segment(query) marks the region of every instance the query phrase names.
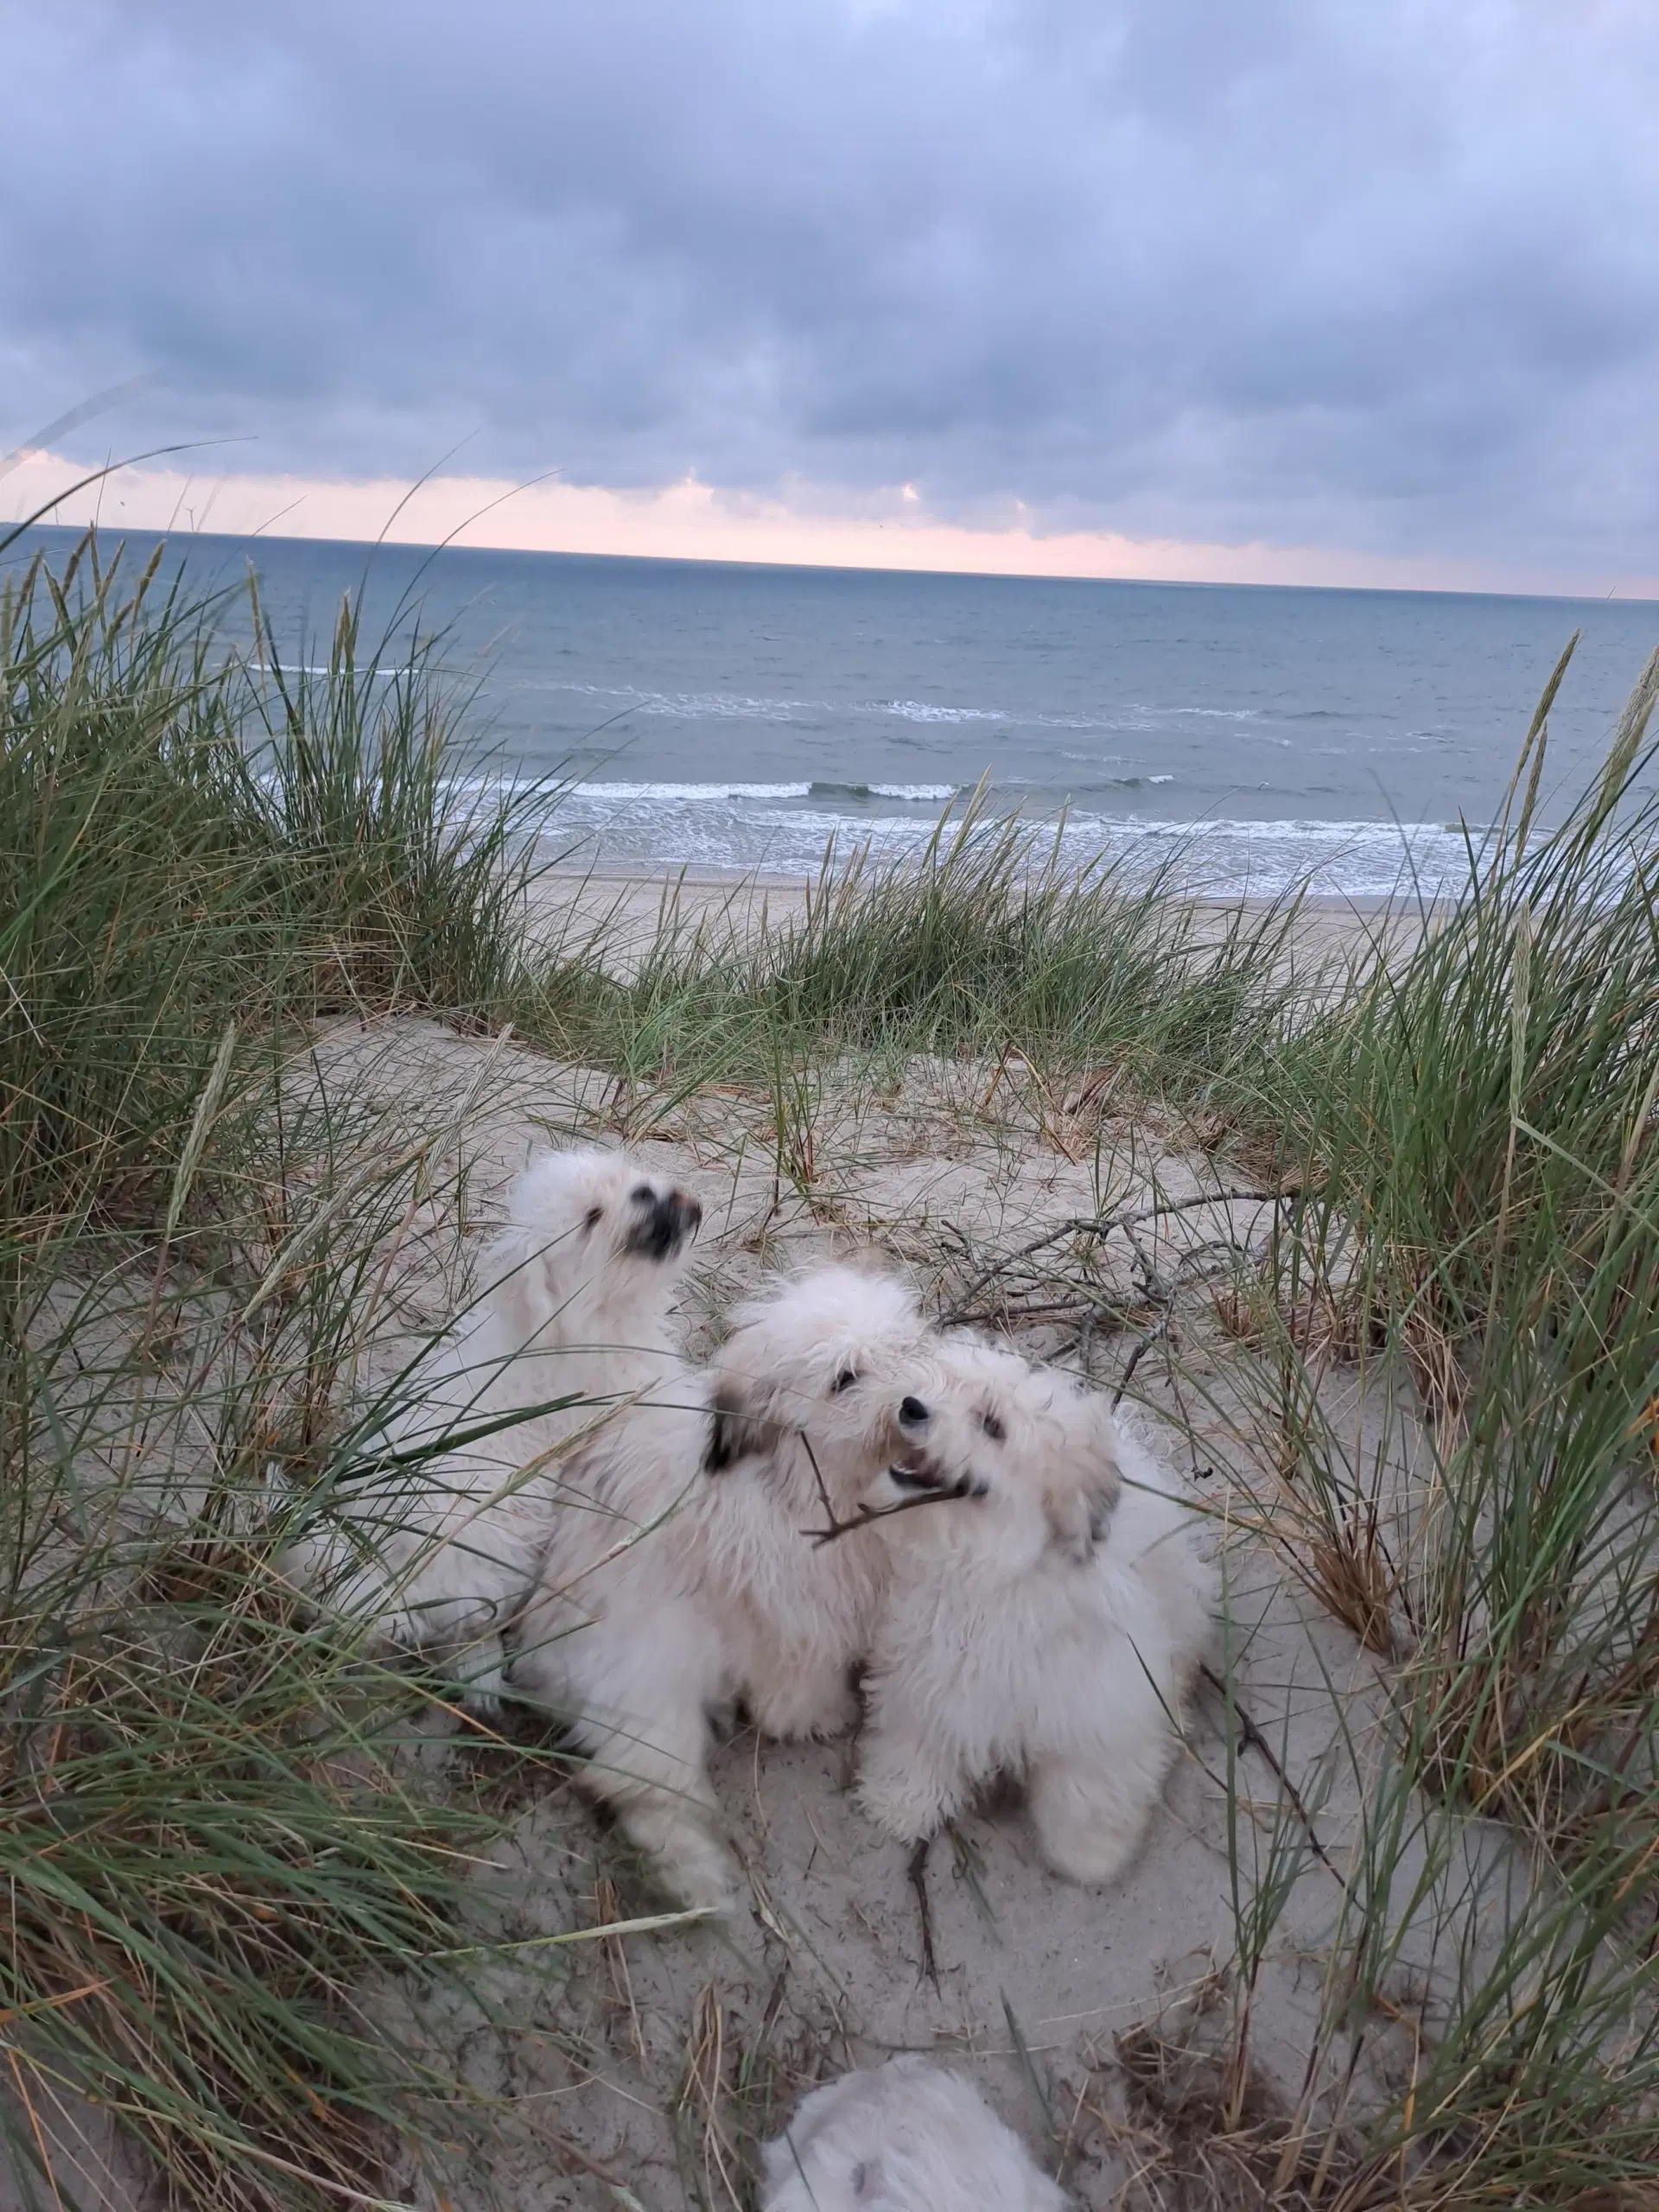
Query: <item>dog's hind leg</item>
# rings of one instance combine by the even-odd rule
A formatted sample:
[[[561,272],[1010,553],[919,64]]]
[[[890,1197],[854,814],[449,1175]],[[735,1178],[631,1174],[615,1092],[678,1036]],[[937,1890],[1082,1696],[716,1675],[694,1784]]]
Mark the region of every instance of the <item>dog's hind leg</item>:
[[[511,1669],[513,1689],[568,1719],[589,1763],[583,1779],[589,1792],[613,1808],[626,1834],[652,1863],[664,1885],[684,1904],[732,1915],[743,1895],[735,1859],[720,1839],[721,1815],[707,1771],[708,1708],[719,1699],[721,1671],[717,1640],[690,1609],[671,1605],[658,1610],[648,1623],[629,1614],[589,1621],[515,1655]],[[544,1609],[536,1624],[545,1630],[552,1623]]]
[[[780,1655],[770,1670],[768,1680],[750,1683],[747,1700],[754,1723],[762,1734],[782,1740],[832,1738],[849,1728],[858,1716],[859,1702],[842,1654]]]
[[[1143,1624],[1139,1645],[1126,1630],[1122,1653],[1101,1676],[1088,1705],[1088,1724],[1032,1744],[1028,1759],[1028,1802],[1040,1847],[1052,1869],[1079,1884],[1101,1884],[1113,1880],[1125,1869],[1141,1841],[1178,1751],[1175,1691],[1166,1656],[1149,1624]]]
[[[499,1722],[511,1697],[506,1678],[506,1657],[500,1633],[491,1630],[447,1653],[444,1662],[446,1675],[454,1683],[461,1707],[479,1720],[488,1723]]]
[[[506,1689],[503,1630],[523,1599],[529,1567],[511,1557],[494,1558],[450,1541],[430,1548],[414,1568],[404,1570],[396,1591],[396,1610],[381,1615],[377,1630],[393,1645],[440,1659],[467,1709],[486,1720],[499,1716]]]
[[[604,1793],[615,1807],[621,1825],[635,1846],[651,1859],[665,1887],[686,1907],[710,1911],[728,1919],[737,1916],[744,1901],[743,1881],[733,1855],[716,1834],[719,1812],[709,1789],[680,1789],[667,1783],[653,1787],[637,1776],[630,1777],[625,1791],[607,1788]]]
[[[426,1656],[442,1662],[467,1707],[484,1717],[495,1716],[505,1688],[502,1630],[525,1595],[536,1563],[536,1550],[518,1526],[486,1510],[459,1531],[442,1521],[424,1520],[404,1500],[399,1518],[385,1510],[328,1525],[321,1518],[283,1548],[278,1567],[323,1611],[385,1651]]]
[[[1092,1751],[1088,1765],[1080,1765],[1064,1757],[1034,1760],[1028,1778],[1028,1805],[1043,1857],[1054,1872],[1081,1885],[1103,1885],[1115,1880],[1132,1861],[1147,1828],[1170,1761],[1166,1756],[1149,1760],[1143,1747],[1139,1757],[1126,1757],[1119,1765],[1102,1770]],[[1163,1740],[1173,1753],[1173,1739]]]

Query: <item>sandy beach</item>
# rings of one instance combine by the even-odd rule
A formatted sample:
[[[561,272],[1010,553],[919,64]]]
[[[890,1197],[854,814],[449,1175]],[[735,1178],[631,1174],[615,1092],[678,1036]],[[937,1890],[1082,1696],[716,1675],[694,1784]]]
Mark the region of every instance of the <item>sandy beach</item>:
[[[553,868],[539,876],[531,894],[530,934],[532,940],[574,950],[590,941],[603,943],[605,964],[618,973],[632,972],[645,948],[670,925],[688,937],[700,931],[712,940],[748,941],[799,922],[823,891],[821,876],[696,868]],[[1307,895],[1298,900],[1286,927],[1286,953],[1300,964],[1315,966],[1365,953],[1381,942],[1398,949],[1412,942],[1424,927],[1424,916],[1408,901]],[[1202,926],[1220,939],[1238,919],[1258,920],[1284,910],[1283,903],[1268,899],[1199,899],[1187,901]]]

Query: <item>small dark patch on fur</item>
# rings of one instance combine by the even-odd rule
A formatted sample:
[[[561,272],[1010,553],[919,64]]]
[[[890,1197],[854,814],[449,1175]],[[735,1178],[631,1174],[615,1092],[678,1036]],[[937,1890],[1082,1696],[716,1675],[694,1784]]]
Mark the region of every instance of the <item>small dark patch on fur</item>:
[[[779,1432],[775,1423],[758,1417],[747,1409],[734,1384],[723,1381],[717,1386],[712,1403],[709,1430],[702,1463],[705,1472],[722,1472],[745,1457],[767,1452],[774,1446]]]
[[[1116,1491],[1096,1488],[1073,1496],[1058,1505],[1050,1503],[1048,1516],[1055,1543],[1077,1564],[1088,1565],[1108,1533],[1116,1505]]]

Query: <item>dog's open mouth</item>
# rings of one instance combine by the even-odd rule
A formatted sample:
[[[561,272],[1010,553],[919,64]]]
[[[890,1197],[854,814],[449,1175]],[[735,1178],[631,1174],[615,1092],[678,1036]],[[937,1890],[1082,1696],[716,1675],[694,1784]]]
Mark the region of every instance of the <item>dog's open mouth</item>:
[[[971,1470],[954,1474],[925,1453],[912,1453],[889,1465],[887,1475],[895,1488],[917,1499],[926,1496],[958,1498],[985,1496],[987,1485],[975,1477]]]

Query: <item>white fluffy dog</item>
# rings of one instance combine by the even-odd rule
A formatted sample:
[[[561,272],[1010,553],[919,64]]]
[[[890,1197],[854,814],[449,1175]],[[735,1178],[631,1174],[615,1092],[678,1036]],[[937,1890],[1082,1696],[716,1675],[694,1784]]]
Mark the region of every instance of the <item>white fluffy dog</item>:
[[[1065,2212],[1066,2200],[1058,2187],[1041,2173],[1021,2143],[964,2080],[912,2055],[842,2078],[809,2094],[800,2103],[785,2135],[764,2146],[762,2212]]]
[[[938,1390],[930,1431],[872,1483],[866,1501],[883,1519],[893,1573],[866,1680],[869,1709],[856,1794],[863,1810],[893,1835],[912,1842],[931,1836],[985,1781],[1007,1771],[1023,1779],[1040,1849],[1053,1870],[1079,1883],[1107,1883],[1121,1872],[1135,1853],[1176,1752],[1179,1711],[1210,1632],[1214,1579],[1194,1544],[1191,1517],[1152,1456],[1115,1419],[1105,1400],[1063,1376],[963,1334],[940,1345],[950,1384]]]
[[[836,1733],[857,1712],[849,1672],[866,1645],[880,1593],[887,1550],[875,1529],[858,1524],[833,1541],[815,1543],[812,1532],[856,1517],[856,1503],[883,1466],[927,1430],[932,1414],[923,1397],[936,1341],[908,1290],[894,1281],[832,1266],[736,1310],[734,1332],[694,1397],[688,1378],[680,1408],[630,1414],[582,1452],[569,1471],[569,1488],[589,1510],[564,1505],[536,1593],[520,1621],[509,1677],[513,1692],[568,1719],[589,1760],[588,1786],[615,1808],[626,1829],[686,1904],[730,1912],[741,1896],[734,1860],[722,1842],[706,1764],[709,1718],[741,1699],[763,1732],[783,1738]]]
[[[488,1710],[501,1690],[503,1626],[530,1589],[550,1534],[571,1440],[614,1408],[681,1385],[683,1366],[671,1338],[669,1311],[685,1251],[702,1217],[698,1203],[624,1153],[583,1149],[542,1154],[527,1166],[511,1191],[506,1226],[482,1258],[483,1294],[424,1365],[423,1396],[386,1424],[383,1459],[370,1478],[334,1501],[329,1522],[312,1528],[284,1555],[291,1573],[337,1610],[370,1618],[387,1643],[441,1654],[454,1663],[471,1701]]]

